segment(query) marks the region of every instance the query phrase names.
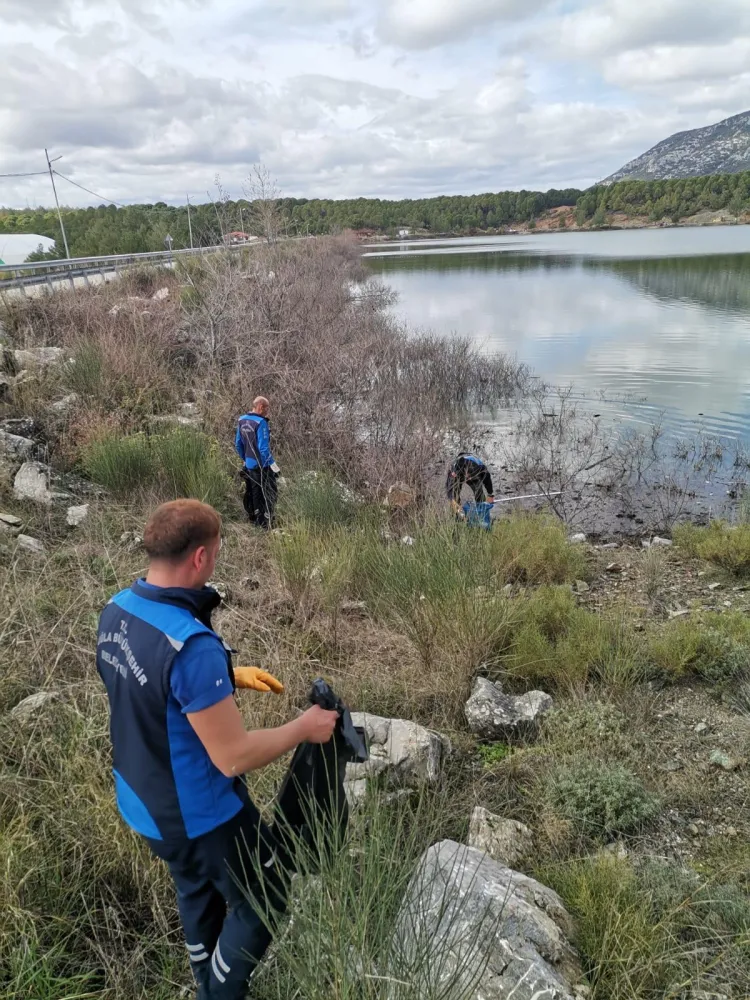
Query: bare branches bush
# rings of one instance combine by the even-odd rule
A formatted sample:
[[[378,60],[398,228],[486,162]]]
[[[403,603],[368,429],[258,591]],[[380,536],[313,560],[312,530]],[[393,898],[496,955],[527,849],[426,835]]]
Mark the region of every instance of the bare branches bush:
[[[62,345],[73,360],[59,372],[55,385],[40,389],[40,411],[50,404],[49,394],[75,391],[81,398],[79,417],[91,412],[106,414],[108,427],[127,433],[144,430],[154,415],[175,412],[180,402],[197,400],[204,426],[230,449],[236,419],[259,393],[272,398],[275,445],[285,466],[325,467],[351,485],[376,492],[398,479],[423,492],[432,467],[445,449],[447,437],[467,435],[473,408],[491,408],[512,399],[527,384],[527,371],[505,357],[483,358],[466,341],[412,335],[385,312],[392,294],[367,276],[355,244],[344,238],[297,241],[276,241],[179,263],[176,273],[133,274],[109,286],[19,303],[8,325],[16,345]],[[171,294],[163,301],[145,301],[140,293],[167,285]]]
[[[376,489],[398,478],[422,489],[430,463],[441,454],[447,433],[469,425],[472,406],[504,403],[525,384],[526,371],[505,358],[482,358],[465,342],[410,336],[383,311],[391,296],[379,283],[366,280],[355,245],[342,239],[269,244],[246,254],[215,256],[188,271],[189,290],[184,325],[205,372],[205,415],[213,431],[226,437],[236,416],[261,392],[274,400],[275,435],[283,445],[285,461],[327,466],[347,482]]]

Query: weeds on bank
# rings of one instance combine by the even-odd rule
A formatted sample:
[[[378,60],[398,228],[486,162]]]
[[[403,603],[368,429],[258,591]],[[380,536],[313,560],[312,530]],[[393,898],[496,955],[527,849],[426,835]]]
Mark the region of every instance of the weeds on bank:
[[[657,860],[642,862],[637,869],[630,862],[612,857],[593,857],[551,866],[536,874],[563,895],[578,923],[577,941],[596,1000],[626,997],[630,1000],[652,1000],[657,997],[675,1000],[692,994],[691,989],[713,989],[732,996],[745,996],[750,986],[749,939],[750,925],[750,903],[737,887],[701,881],[686,869]]]
[[[325,828],[315,826],[311,845],[295,836],[291,843],[297,874],[291,884],[291,923],[284,922],[270,959],[263,967],[255,984],[255,995],[264,1000],[284,1000],[295,995],[310,1000],[462,1000],[470,995],[485,965],[495,923],[489,915],[480,918],[454,946],[462,951],[463,961],[457,964],[452,954],[435,949],[434,938],[438,921],[444,935],[459,926],[464,906],[442,882],[442,893],[419,869],[424,851],[442,838],[444,826],[442,797],[430,792],[416,793],[388,804],[374,787],[351,817],[348,843],[342,843]],[[402,906],[408,896],[410,903],[407,913]],[[339,849],[331,850],[332,839]]]
[[[296,504],[287,508],[284,532],[272,540],[272,550],[286,588],[306,622],[318,611],[333,615],[345,599],[361,601],[366,615],[408,638],[438,692],[465,691],[476,672],[523,687],[541,687],[559,691],[582,691],[594,684],[626,689],[649,677],[671,682],[693,675],[719,690],[746,677],[750,642],[750,626],[743,615],[703,613],[663,624],[652,624],[642,633],[634,631],[628,612],[595,613],[580,605],[569,584],[586,573],[579,547],[569,545],[561,526],[544,518],[520,516],[497,521],[491,533],[471,531],[446,521],[428,518],[415,529],[409,544],[389,533],[384,514],[351,498],[330,499],[339,489],[331,480],[312,481]],[[341,503],[347,520],[345,528],[335,522]],[[662,566],[656,566],[657,590]]]
[[[84,470],[93,481],[103,486],[119,499],[153,495],[158,501],[178,497],[196,497],[222,510],[227,510],[231,483],[226,464],[214,440],[194,428],[179,427],[160,434],[148,435],[144,433],[124,436],[109,434],[91,442],[84,448],[81,460]]]
[[[674,539],[677,544],[687,555],[694,556],[715,564],[729,573],[738,576],[750,575],[750,525],[742,523],[735,526],[731,526],[721,521],[714,521],[707,527],[699,527],[692,525],[682,525],[675,528]]]

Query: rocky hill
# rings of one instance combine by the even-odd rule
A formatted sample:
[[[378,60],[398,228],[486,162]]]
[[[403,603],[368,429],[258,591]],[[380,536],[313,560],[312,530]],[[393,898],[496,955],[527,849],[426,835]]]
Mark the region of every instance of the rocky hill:
[[[736,173],[750,169],[750,110],[706,127],[677,133],[664,140],[605,179],[603,183],[607,184],[627,179],[648,180],[670,179],[719,174]]]

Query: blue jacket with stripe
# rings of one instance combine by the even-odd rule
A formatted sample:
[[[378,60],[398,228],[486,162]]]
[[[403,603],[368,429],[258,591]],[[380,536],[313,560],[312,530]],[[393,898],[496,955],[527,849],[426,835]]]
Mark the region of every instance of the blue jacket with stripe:
[[[269,424],[266,418],[256,413],[250,413],[239,417],[235,440],[235,447],[238,454],[243,461],[247,469],[268,468],[274,464],[274,459],[270,446],[270,431]]]
[[[227,778],[215,767],[171,690],[170,676],[176,657],[198,635],[213,637],[227,661],[226,678],[219,677],[215,684],[226,684],[228,696],[235,688],[230,651],[211,627],[211,613],[221,599],[210,587],[199,590],[153,588],[139,581],[113,597],[100,616],[97,646],[97,669],[107,689],[117,802],[122,817],[138,833],[151,839],[174,842],[193,839],[214,829],[233,818],[248,800],[244,783],[238,778]]]

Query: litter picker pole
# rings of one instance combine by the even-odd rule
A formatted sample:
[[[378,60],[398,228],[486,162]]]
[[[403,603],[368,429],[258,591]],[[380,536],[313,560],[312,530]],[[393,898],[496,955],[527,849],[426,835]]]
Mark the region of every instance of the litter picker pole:
[[[520,500],[555,497],[562,495],[564,491],[557,491],[557,492],[518,496],[502,498],[493,502],[492,506],[508,502]]]
[[[62,233],[67,259],[70,260],[70,254],[64,226],[54,180],[54,173],[51,165],[62,157],[58,157],[54,160],[50,160],[47,149],[45,147],[45,154],[46,158],[56,204],[58,217]]]

